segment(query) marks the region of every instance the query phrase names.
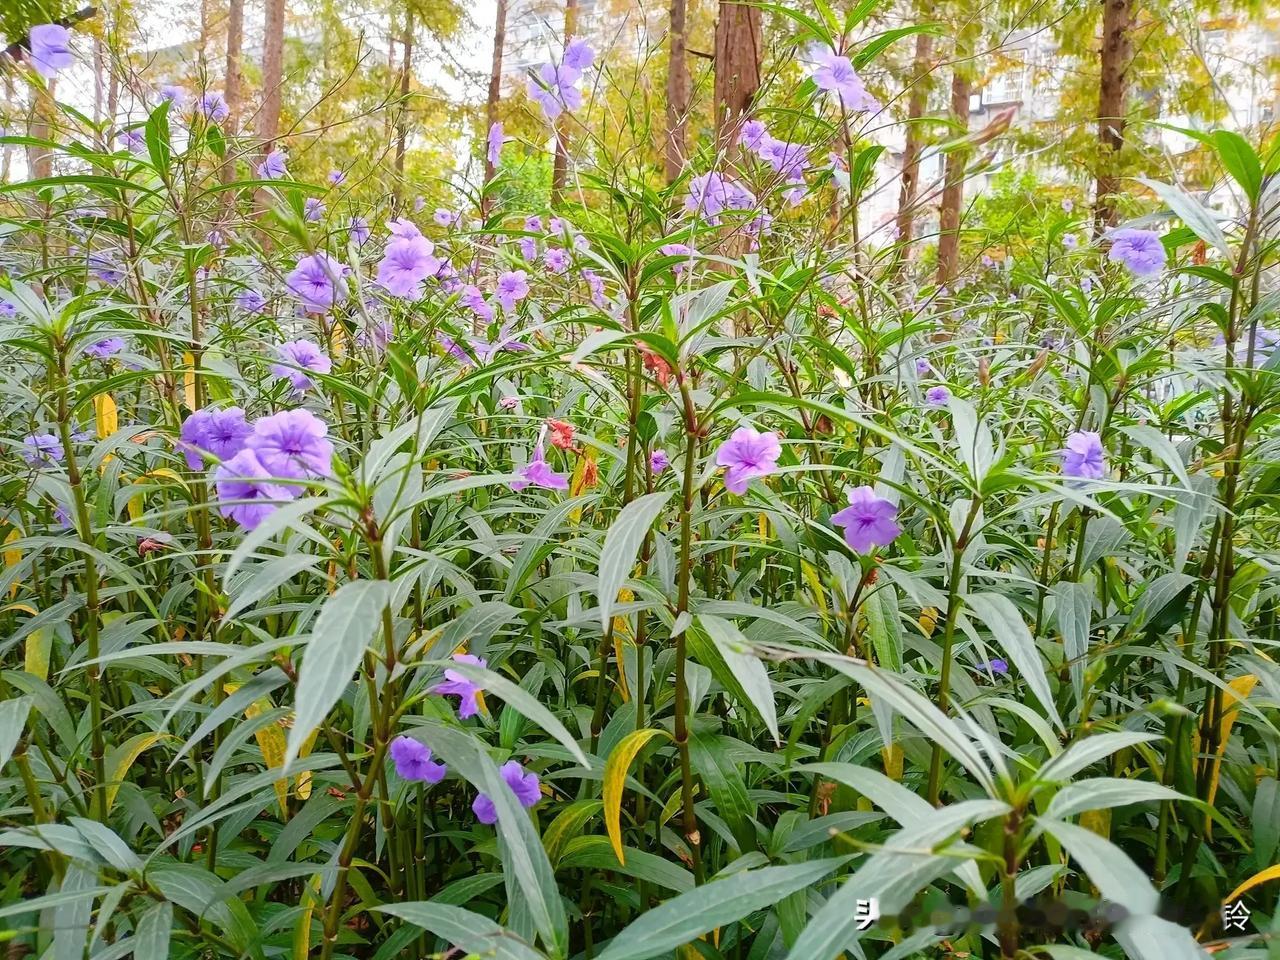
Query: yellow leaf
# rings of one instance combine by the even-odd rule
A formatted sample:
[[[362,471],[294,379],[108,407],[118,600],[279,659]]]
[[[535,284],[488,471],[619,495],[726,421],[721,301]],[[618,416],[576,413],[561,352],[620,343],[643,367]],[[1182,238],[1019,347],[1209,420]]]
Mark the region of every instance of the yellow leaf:
[[[1275,864],[1257,873],[1245,881],[1229,894],[1223,902],[1228,903],[1236,901],[1247,891],[1270,880],[1280,879],[1280,864]]]
[[[186,368],[184,375],[184,400],[187,407],[193,411],[197,408],[195,367],[195,358],[191,352],[184,352],[183,361]]]
[[[161,740],[169,738],[166,734],[150,732],[137,735],[110,751],[106,759],[107,771],[107,781],[105,793],[106,811],[110,811],[119,790],[133,764],[142,752]]]
[[[270,770],[283,766],[286,749],[286,739],[283,731],[278,722],[271,722],[255,731],[255,736],[265,763]],[[273,785],[282,814],[287,816],[288,787],[288,778],[282,778],[275,781]],[[251,704],[244,712],[247,719],[252,719],[274,708],[269,700],[263,699]]]
[[[596,452],[593,448],[587,447],[578,459],[572,476],[569,494],[575,498],[598,484],[598,470],[596,466]],[[575,523],[581,518],[582,507],[575,507],[570,514],[570,519]]]
[[[931,636],[936,628],[938,620],[938,609],[930,606],[922,609],[918,622],[921,629],[925,636]]]
[[[887,748],[883,748],[881,752],[886,776],[897,782],[901,782],[904,766],[904,753],[900,745],[894,744]]]
[[[303,910],[295,929],[292,954],[292,960],[308,960],[310,952],[311,923],[315,905],[319,897],[320,889],[320,875],[311,877],[306,893],[303,898]]]
[[[758,516],[758,529],[761,540],[767,540],[769,535],[769,522],[766,514],[762,512]]]
[[[610,841],[620,863],[625,864],[624,849],[621,832],[621,806],[626,779],[631,765],[639,751],[656,735],[670,736],[666,731],[655,728],[646,728],[629,733],[614,747],[606,761],[603,777],[603,795],[605,822]]]
[[[823,614],[827,613],[827,605],[824,591],[820,580],[814,567],[806,561],[802,560],[802,573],[812,592],[816,603]]]
[[[620,635],[628,639],[633,639],[629,618],[621,615],[613,617],[613,627],[615,638]],[[625,586],[618,591],[617,603],[622,604],[634,601],[634,592]]]
[[[5,568],[16,566],[22,559],[22,551],[15,549],[6,549],[3,552]],[[21,538],[22,534],[17,528],[13,528],[6,538],[5,543],[9,544]],[[10,589],[10,597],[16,596],[18,590],[22,582],[15,580]]]
[[[1222,763],[1232,727],[1239,713],[1238,704],[1247,698],[1257,683],[1257,675],[1247,674],[1231,680],[1228,684],[1229,691],[1224,691],[1222,716],[1220,722],[1217,751],[1212,760],[1211,775],[1207,797],[1207,803],[1211,806],[1214,802],[1219,783]],[[1206,837],[1212,837],[1212,819],[1206,814]]]
[[[625,672],[624,660],[623,637],[616,625],[617,618],[615,618],[615,628],[612,635],[614,653],[619,675],[619,692],[624,703],[630,701],[630,695]]]
[[[312,776],[311,771],[305,771],[297,775],[295,792],[299,799],[305,800],[310,798],[312,790]],[[308,756],[313,748],[319,731],[316,729],[311,732],[299,749],[299,758],[304,758]]]
[[[1079,825],[1105,839],[1109,839],[1111,822],[1111,808],[1085,811],[1080,817]]]
[[[100,439],[104,439],[115,433],[118,428],[118,415],[117,406],[111,395],[107,393],[95,395],[94,400],[97,434]]]
[[[50,664],[50,656],[53,637],[53,630],[47,626],[35,630],[27,636],[24,646],[24,671],[43,681],[47,681]]]

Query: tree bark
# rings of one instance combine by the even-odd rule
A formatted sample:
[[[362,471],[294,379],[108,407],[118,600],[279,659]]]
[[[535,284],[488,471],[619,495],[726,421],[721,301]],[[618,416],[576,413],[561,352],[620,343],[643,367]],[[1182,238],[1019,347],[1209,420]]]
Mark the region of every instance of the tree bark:
[[[669,14],[669,58],[666,82],[666,105],[667,135],[664,156],[666,182],[672,183],[681,175],[687,155],[687,130],[691,88],[691,80],[687,62],[687,0],[671,0]]]
[[[938,257],[936,282],[940,286],[948,285],[955,276],[958,269],[960,229],[960,214],[964,193],[964,182],[969,150],[961,146],[947,155],[939,221]],[[957,56],[957,62],[953,71],[950,110],[953,121],[961,134],[967,131],[969,118],[969,101],[971,86],[962,57]]]
[[[901,188],[897,219],[898,241],[901,245],[903,259],[909,258],[914,232],[915,206],[918,201],[920,160],[923,147],[923,139],[920,122],[927,108],[929,75],[932,52],[932,34],[917,34],[911,91],[908,102],[908,122],[902,163]]]
[[[243,33],[243,0],[229,0],[224,95],[229,111],[225,129],[229,137],[237,136],[242,108],[242,85],[241,64]],[[221,180],[228,184],[234,178],[235,166],[235,151],[229,147],[221,171]]]
[[[555,151],[551,195],[551,206],[557,206],[561,203],[566,182],[568,161],[567,144],[569,129],[569,119],[566,112],[561,114],[555,125]],[[564,43],[566,47],[577,34],[578,0],[565,0],[564,21]]]
[[[395,176],[395,185],[394,192],[397,200],[401,199],[404,177],[404,171],[408,126],[408,114],[412,58],[414,42],[414,26],[412,9],[406,6],[403,45],[403,55],[400,74],[399,91],[400,104],[398,116],[396,149],[394,162]]]
[[[1119,187],[1118,155],[1123,143],[1127,74],[1132,58],[1132,44],[1130,34],[1132,19],[1132,0],[1103,0],[1102,44],[1100,58],[1101,67],[1098,120],[1099,158],[1095,189],[1094,221],[1095,233],[1099,234],[1115,224],[1117,215],[1114,199]]]
[[[760,69],[763,49],[761,12],[758,7],[720,0],[715,35],[715,80],[714,84],[716,145],[718,151],[725,152],[735,143],[739,127],[749,115],[753,100],[761,81]]]
[[[496,173],[495,165],[490,161],[487,138],[488,132],[498,120],[498,105],[500,101],[502,68],[505,42],[507,11],[507,0],[497,0],[494,34],[493,51],[486,108],[485,167],[485,184],[491,182]]]
[[[283,75],[283,42],[285,11],[285,0],[265,0],[264,45],[262,69],[263,83],[263,102],[258,118],[258,138],[261,142],[260,147],[264,155],[271,150],[278,135],[281,110]]]

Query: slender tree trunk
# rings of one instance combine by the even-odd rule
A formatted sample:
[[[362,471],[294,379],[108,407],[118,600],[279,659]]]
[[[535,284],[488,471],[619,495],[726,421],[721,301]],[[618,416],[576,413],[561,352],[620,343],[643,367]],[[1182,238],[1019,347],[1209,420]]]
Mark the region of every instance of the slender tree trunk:
[[[104,63],[103,42],[101,36],[95,36],[93,40],[94,90],[93,121],[97,124],[102,122],[104,103]],[[107,131],[108,141],[111,136],[111,131]]]
[[[923,139],[920,121],[926,113],[929,88],[928,84],[932,51],[932,34],[917,34],[911,91],[908,102],[908,122],[902,164],[901,187],[897,219],[898,242],[902,244],[903,258],[909,259],[914,232],[915,206],[918,201],[920,160],[923,147]]]
[[[54,93],[55,80],[44,86],[33,87],[33,96],[29,126],[31,138],[48,141],[52,138],[51,118],[56,112]],[[43,179],[52,176],[52,167],[53,153],[49,148],[37,145],[27,146],[28,178]]]
[[[229,0],[224,95],[230,112],[225,127],[228,136],[234,137],[238,134],[242,105],[242,86],[241,63],[243,32],[243,0]],[[221,172],[222,181],[227,184],[234,178],[235,166],[235,151],[229,147]],[[226,195],[230,200],[231,195],[229,191]]]
[[[507,0],[497,0],[494,34],[493,50],[486,108],[485,179],[486,184],[494,178],[496,171],[495,166],[490,160],[487,145],[487,134],[494,124],[498,122],[498,105],[500,101],[502,68],[505,42],[507,11]]]
[[[414,40],[414,26],[412,9],[406,7],[403,43],[403,56],[400,74],[399,94],[400,100],[395,158],[395,183],[394,192],[398,201],[401,197],[404,178],[404,171],[408,126],[408,114],[412,59]]]
[[[569,128],[569,119],[567,112],[561,114],[555,125],[555,152],[551,196],[551,204],[556,207],[561,203],[566,182],[568,162],[567,147]],[[564,42],[566,46],[577,35],[578,0],[565,0],[564,21]]]
[[[1117,215],[1114,200],[1119,184],[1118,154],[1123,143],[1127,74],[1133,54],[1130,32],[1132,20],[1132,0],[1103,0],[1103,13],[1098,128],[1099,151],[1094,210],[1095,233],[1100,233],[1115,223]]]
[[[671,0],[669,15],[669,59],[666,82],[666,102],[667,136],[664,159],[666,179],[668,183],[674,182],[681,174],[687,154],[687,128],[691,89],[691,80],[687,62],[687,49],[686,24],[687,0]]]
[[[963,201],[965,174],[969,152],[966,148],[958,148],[947,155],[939,221],[938,259],[936,281],[939,286],[947,285],[955,276],[958,269],[960,229],[960,212]],[[961,133],[968,129],[969,112],[970,82],[964,61],[957,50],[957,62],[953,70],[950,115]]]
[[[283,41],[286,0],[265,0],[264,44],[262,68],[263,100],[258,119],[258,135],[264,155],[271,150],[279,132],[283,76]]]
[[[760,70],[763,50],[761,12],[758,7],[720,0],[715,35],[715,80],[714,84],[716,144],[717,150],[725,153],[736,140],[737,131],[750,113],[752,102],[761,82]]]

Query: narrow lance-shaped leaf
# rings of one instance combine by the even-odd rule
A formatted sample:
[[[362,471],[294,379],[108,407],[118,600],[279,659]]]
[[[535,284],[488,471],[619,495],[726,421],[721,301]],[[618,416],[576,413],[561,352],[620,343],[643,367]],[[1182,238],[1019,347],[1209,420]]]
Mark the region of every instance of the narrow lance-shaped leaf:
[[[601,551],[597,590],[601,631],[607,630],[619,590],[631,572],[643,540],[671,494],[665,492],[644,495],[626,505],[609,528]]]

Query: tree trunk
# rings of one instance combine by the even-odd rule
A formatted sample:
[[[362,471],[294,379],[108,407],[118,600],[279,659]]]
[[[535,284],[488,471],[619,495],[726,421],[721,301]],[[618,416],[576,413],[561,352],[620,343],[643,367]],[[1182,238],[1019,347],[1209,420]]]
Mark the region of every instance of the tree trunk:
[[[412,58],[414,42],[414,26],[412,9],[406,8],[404,37],[403,38],[403,56],[400,74],[399,93],[400,103],[394,166],[395,172],[395,181],[394,194],[398,201],[401,197],[404,178],[404,171],[408,126],[408,114]]]
[[[557,206],[561,203],[566,182],[568,161],[567,144],[569,129],[569,118],[566,111],[560,115],[555,124],[555,151],[551,195],[551,206]],[[564,43],[566,47],[577,34],[578,0],[565,0],[564,21]]]
[[[738,129],[749,115],[752,102],[761,82],[760,69],[763,52],[761,14],[759,7],[720,0],[715,33],[715,79],[714,83],[716,147],[718,151],[726,152],[736,140]]]
[[[279,132],[283,77],[283,42],[285,11],[285,0],[265,0],[264,37],[263,61],[262,66],[263,100],[258,119],[258,135],[263,155],[271,150]]]
[[[229,137],[235,137],[238,132],[241,112],[242,90],[241,60],[243,33],[243,0],[229,0],[224,96],[230,112],[224,128]],[[235,166],[235,150],[229,147],[221,172],[222,181],[227,184],[234,178]]]
[[[969,151],[963,147],[954,150],[947,155],[939,221],[938,259],[936,281],[939,286],[946,286],[956,275],[959,257],[960,213],[964,192],[965,172]],[[957,50],[957,62],[953,70],[951,93],[951,116],[961,135],[968,129],[970,84],[963,59]]]
[[[927,108],[929,75],[932,50],[932,35],[927,33],[917,34],[911,91],[908,102],[908,122],[902,163],[901,188],[897,219],[898,238],[904,259],[909,259],[914,232],[915,206],[918,201],[920,160],[923,146],[923,139],[920,122]]]
[[[497,0],[492,59],[486,109],[485,152],[485,184],[491,182],[497,172],[495,166],[489,159],[488,142],[487,138],[488,132],[498,120],[498,105],[500,101],[502,68],[505,39],[507,12],[507,0]]]
[[[1103,0],[1103,13],[1098,128],[1099,152],[1095,194],[1094,218],[1095,234],[1099,234],[1116,222],[1117,213],[1113,202],[1119,186],[1118,154],[1123,143],[1127,73],[1132,57],[1130,30],[1132,18],[1132,0]]]
[[[94,94],[93,117],[95,124],[100,124],[103,118],[104,98],[104,75],[105,71],[104,62],[103,42],[101,36],[95,36],[92,43],[94,71]],[[112,131],[108,130],[106,134],[107,141],[111,139]]]
[[[686,16],[687,10],[687,0],[671,0],[669,15],[669,59],[666,82],[666,103],[667,137],[664,156],[665,175],[668,183],[672,183],[680,176],[687,154],[687,128],[691,89],[691,80],[687,62]]]

